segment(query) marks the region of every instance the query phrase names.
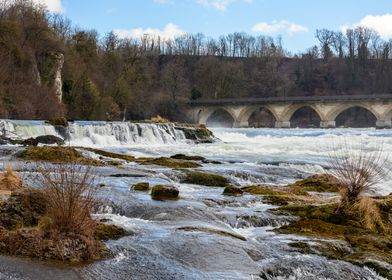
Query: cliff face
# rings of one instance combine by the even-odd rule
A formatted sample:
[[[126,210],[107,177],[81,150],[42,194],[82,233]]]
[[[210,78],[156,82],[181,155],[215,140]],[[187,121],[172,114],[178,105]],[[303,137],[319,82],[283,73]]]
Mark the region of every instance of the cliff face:
[[[61,53],[55,53],[57,54],[54,63],[54,67],[53,72],[54,70],[54,76],[53,89],[61,104],[62,100],[62,70],[64,62],[64,55]]]

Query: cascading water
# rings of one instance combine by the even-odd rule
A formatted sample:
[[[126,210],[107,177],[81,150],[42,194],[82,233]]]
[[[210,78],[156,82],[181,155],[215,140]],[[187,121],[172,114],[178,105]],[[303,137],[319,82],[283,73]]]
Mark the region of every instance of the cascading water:
[[[63,138],[67,144],[77,146],[87,146],[110,147],[127,146],[148,144],[149,145],[170,144],[185,143],[186,139],[183,131],[176,129],[173,124],[154,124],[142,123],[120,122],[77,122],[71,123],[66,129],[58,130],[53,126],[41,121],[28,121],[0,120],[0,133],[7,137],[25,139],[45,135],[53,135]]]

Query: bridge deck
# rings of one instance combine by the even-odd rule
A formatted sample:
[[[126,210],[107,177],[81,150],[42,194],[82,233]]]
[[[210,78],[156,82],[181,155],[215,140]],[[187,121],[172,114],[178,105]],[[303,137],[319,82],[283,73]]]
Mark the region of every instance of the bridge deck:
[[[288,97],[277,97],[255,98],[236,98],[216,99],[194,100],[188,102],[189,105],[198,106],[202,105],[206,106],[211,105],[234,105],[257,104],[286,103],[314,102],[328,102],[351,101],[392,101],[392,94],[379,94],[375,95],[347,95],[325,96],[310,96]]]

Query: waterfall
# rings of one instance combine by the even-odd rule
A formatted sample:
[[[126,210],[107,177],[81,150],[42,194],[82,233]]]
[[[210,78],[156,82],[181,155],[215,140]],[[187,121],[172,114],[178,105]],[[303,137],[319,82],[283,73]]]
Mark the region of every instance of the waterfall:
[[[100,147],[111,146],[152,145],[184,143],[186,140],[184,133],[180,130],[176,129],[173,124],[138,123],[124,122],[97,122],[79,121],[70,123],[68,127],[64,129],[59,129],[42,121],[0,120],[0,134],[10,138],[26,139],[31,137],[35,137],[43,135],[54,135],[64,139],[69,145],[80,146],[96,146]]]

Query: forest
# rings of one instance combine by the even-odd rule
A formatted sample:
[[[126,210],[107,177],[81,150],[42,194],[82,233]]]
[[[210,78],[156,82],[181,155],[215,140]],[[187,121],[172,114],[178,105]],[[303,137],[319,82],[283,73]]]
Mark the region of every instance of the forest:
[[[256,36],[237,32],[212,39],[202,34],[186,34],[174,39],[167,39],[146,35],[141,38],[120,38],[113,32],[102,34],[73,25],[71,21],[62,15],[49,13],[44,7],[22,0],[0,1],[0,117],[16,119],[47,119],[64,116],[72,120],[141,120],[158,115],[176,121],[186,121],[182,112],[188,100],[251,97],[374,94],[392,94],[392,40],[385,41],[375,31],[361,27],[343,32],[320,29],[315,34],[318,44],[296,55],[286,51],[280,37]],[[61,101],[55,91],[56,69],[59,56],[63,57],[60,84],[62,95]]]

